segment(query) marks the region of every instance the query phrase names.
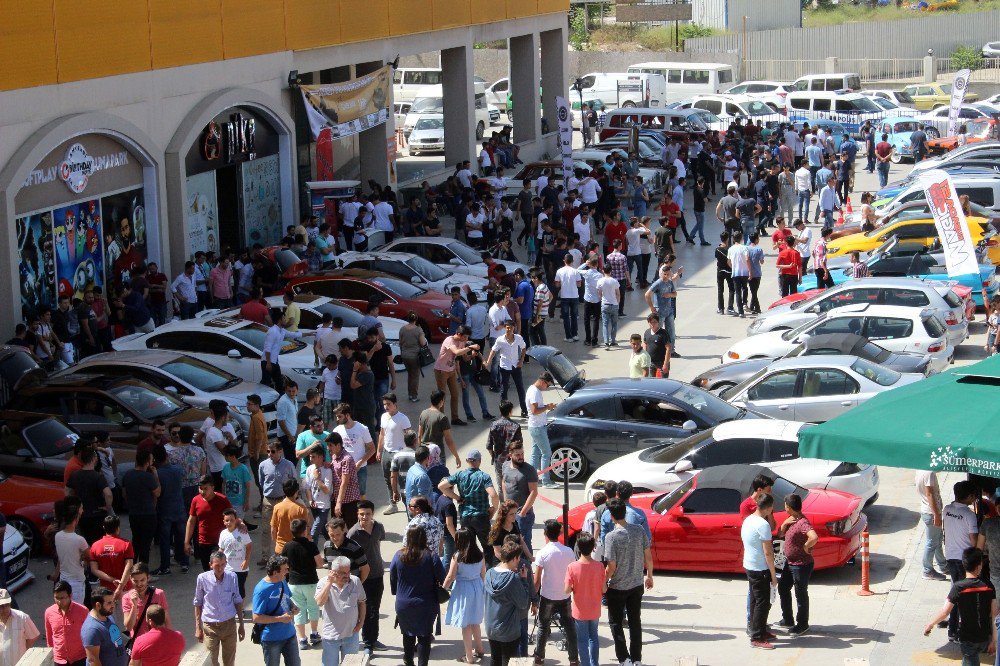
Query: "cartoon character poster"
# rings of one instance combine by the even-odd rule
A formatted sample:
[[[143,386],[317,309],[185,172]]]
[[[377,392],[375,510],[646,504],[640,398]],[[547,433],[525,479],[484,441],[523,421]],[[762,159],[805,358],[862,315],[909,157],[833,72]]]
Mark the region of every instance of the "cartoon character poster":
[[[48,211],[16,219],[16,228],[20,259],[19,268],[22,313],[25,319],[35,315],[41,307],[56,308],[55,289],[56,279],[52,224],[52,213]]]
[[[101,203],[98,199],[81,202],[52,211],[53,237],[55,253],[56,277],[58,281],[58,294],[82,299],[85,290],[95,286],[104,286],[104,265],[103,250],[99,232],[102,224]]]
[[[104,213],[103,236],[108,281],[119,287],[123,281],[129,281],[134,273],[145,263],[147,256],[147,241],[143,189],[139,188],[134,190],[108,196],[101,198],[101,207]]]

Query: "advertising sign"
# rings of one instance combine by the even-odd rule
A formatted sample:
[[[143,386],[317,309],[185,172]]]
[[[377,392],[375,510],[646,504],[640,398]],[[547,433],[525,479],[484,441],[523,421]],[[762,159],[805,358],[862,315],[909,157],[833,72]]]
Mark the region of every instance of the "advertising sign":
[[[573,173],[572,142],[572,123],[569,104],[565,98],[557,95],[555,99],[557,111],[558,128],[560,149],[563,164],[564,178],[563,182],[567,182]]]
[[[148,254],[147,249],[148,244],[143,190],[139,188],[101,198],[101,209],[103,213],[103,233],[108,281],[119,287],[123,281],[129,281],[141,266],[146,262]]]
[[[26,318],[36,314],[41,307],[56,308],[55,289],[55,264],[51,212],[45,212],[15,219],[19,253],[19,275],[21,286],[21,301],[22,313]]]
[[[318,138],[322,128],[331,128],[333,138],[349,136],[387,122],[391,99],[392,67],[387,65],[371,73],[342,83],[299,86],[314,139]]]
[[[963,102],[971,73],[970,69],[963,69],[956,73],[952,86],[952,92],[949,111],[947,136],[955,136],[958,130],[960,109]]]
[[[940,238],[949,276],[955,276],[971,274],[979,275],[979,266],[974,247],[969,231],[967,221],[949,174],[940,170],[930,170],[926,172],[927,183],[925,190],[927,199]]]
[[[186,178],[187,192],[187,201],[185,211],[188,230],[188,255],[198,251],[219,251],[219,226],[216,175],[214,171],[209,171]]]
[[[86,290],[95,286],[104,286],[104,259],[101,238],[101,201],[94,199],[56,209],[52,213],[56,276],[59,294],[82,299]]]
[[[278,243],[282,235],[281,223],[282,219],[280,183],[280,159],[278,154],[241,163],[243,188],[242,197],[245,242],[248,247],[260,242],[264,247]]]

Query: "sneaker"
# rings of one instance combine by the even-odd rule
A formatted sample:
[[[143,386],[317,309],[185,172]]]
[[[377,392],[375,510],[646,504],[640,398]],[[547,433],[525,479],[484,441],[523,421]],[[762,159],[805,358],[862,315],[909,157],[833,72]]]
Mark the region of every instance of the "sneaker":
[[[717,314],[724,314],[724,309],[720,308],[718,309],[717,310]]]
[[[632,663],[631,659],[627,659],[621,662],[620,661],[620,666],[634,666],[633,661]]]
[[[578,336],[574,336],[572,339],[573,342],[577,342],[579,341],[579,337]]]
[[[929,580],[936,580],[940,581],[949,580],[948,577],[935,570],[931,570],[923,573],[923,578]]]
[[[472,423],[476,423],[478,420],[473,416],[469,415],[468,417],[467,415],[467,422]]]
[[[414,396],[412,396],[408,398],[411,403],[414,403],[419,402],[419,398]]]
[[[392,503],[384,510],[383,515],[392,515],[400,511],[398,507],[397,507],[396,503]]]
[[[493,420],[497,418],[496,416],[488,412],[487,412],[482,415],[483,420]]]
[[[768,631],[767,630],[764,634],[764,639],[768,641],[775,640],[778,636],[772,632]]]
[[[385,651],[389,649],[389,647],[380,641],[376,640],[373,645],[371,645],[372,649],[379,651]]]
[[[305,639],[299,639],[298,642],[300,651],[301,650],[308,650],[310,647],[309,642]]]
[[[573,340],[572,338],[568,337],[567,337],[563,339],[565,340],[563,341],[568,342],[572,342]]]
[[[808,632],[809,626],[797,626],[790,629],[789,634],[796,636],[800,636]]]
[[[733,308],[729,308],[726,310],[726,314],[731,315],[736,315],[737,313]]]
[[[712,245],[711,243],[707,242],[703,242],[699,245],[707,247]]]
[[[767,650],[771,650],[775,649],[775,646],[767,640],[751,640],[750,644],[752,648]]]
[[[452,419],[451,422],[452,425],[465,426],[469,424],[467,422],[460,419]]]
[[[783,628],[790,629],[796,626],[794,622],[781,619],[777,624],[778,626]]]
[[[544,658],[537,656],[533,657],[533,662],[534,666],[544,666],[545,661]]]
[[[314,646],[320,644],[322,640],[321,636],[317,632],[312,632],[309,636],[309,643]]]

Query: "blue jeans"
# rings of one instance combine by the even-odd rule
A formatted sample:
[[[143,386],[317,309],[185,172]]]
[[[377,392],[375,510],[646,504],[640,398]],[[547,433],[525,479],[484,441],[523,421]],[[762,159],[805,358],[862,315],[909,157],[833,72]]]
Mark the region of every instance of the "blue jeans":
[[[455,550],[455,541],[446,528],[443,532],[442,540],[443,546],[442,562],[446,571],[448,570]]]
[[[890,162],[879,162],[876,169],[878,173],[880,188],[886,187],[888,181],[888,177],[890,166]]]
[[[944,556],[942,542],[943,532],[941,527],[937,527],[933,525],[933,514],[921,513],[921,519],[925,526],[925,540],[923,556],[923,573],[929,573],[933,571],[933,563],[937,563],[939,570],[947,573],[947,561]]]
[[[578,336],[578,298],[560,298],[560,306],[562,321],[566,338],[570,339]]]
[[[539,483],[549,483],[551,478],[550,473],[546,471],[543,475],[541,472],[551,464],[551,459],[552,453],[546,427],[542,426],[539,427],[529,427],[528,430],[532,442],[531,455],[531,464],[540,474]]]
[[[359,492],[363,497],[366,493],[367,487],[367,477],[368,467],[364,466],[357,472],[359,488]]]
[[[602,304],[601,309],[602,324],[603,340],[606,346],[616,342],[616,337],[618,325],[618,304]]]
[[[705,243],[707,242],[704,236],[704,218],[705,214],[704,211],[694,211],[694,215],[696,220],[696,223],[690,232],[690,237],[693,238],[697,234],[701,243]]]
[[[744,241],[748,242],[749,236],[757,230],[757,222],[753,218],[743,217],[740,222]]]
[[[382,396],[389,392],[391,381],[390,377],[385,379],[379,379],[374,381],[373,389],[376,403],[375,420],[376,428],[380,422],[381,414],[385,411],[382,400]]]
[[[532,550],[532,533],[535,522],[535,515],[532,508],[525,517],[518,515],[516,519],[516,523],[523,538],[529,550]]]
[[[823,222],[823,229],[833,228],[835,223],[835,222],[832,210],[822,210]]]
[[[572,620],[575,622],[580,666],[599,666],[599,643],[598,630],[599,620]]]
[[[474,416],[469,398],[470,388],[477,394],[481,412],[484,417],[489,413],[488,403],[482,385],[477,382],[472,374],[466,374],[462,376],[464,384],[461,389],[462,402],[467,418],[473,418]]]
[[[314,543],[320,543],[326,530],[326,526],[330,512],[329,508],[323,509],[315,508],[311,508],[311,512],[313,517],[313,523],[311,528],[310,535]]]
[[[809,211],[811,198],[811,190],[800,190],[797,192],[798,206],[798,218],[807,221],[809,215]],[[792,220],[786,220],[787,225],[791,225]]]
[[[359,647],[359,638],[358,634],[353,634],[352,636],[340,639],[322,639],[322,666],[339,666],[342,658],[352,654],[357,654]]]
[[[264,658],[264,662],[265,666],[280,666],[283,656],[285,666],[301,666],[298,646],[296,636],[294,635],[287,639],[276,641],[261,641],[261,646]]]
[[[189,566],[189,559],[185,552],[183,545],[184,534],[186,523],[186,518],[182,517],[175,519],[159,517],[158,522],[158,538],[160,554],[160,569],[169,569],[171,562],[170,550],[172,545],[178,561],[182,566]]]

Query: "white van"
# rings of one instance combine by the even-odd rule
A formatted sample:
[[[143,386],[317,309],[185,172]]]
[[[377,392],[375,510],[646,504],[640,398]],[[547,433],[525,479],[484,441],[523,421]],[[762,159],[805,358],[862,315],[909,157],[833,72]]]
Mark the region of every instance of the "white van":
[[[589,73],[579,78],[579,86],[576,81],[570,87],[568,100],[578,102],[582,94],[583,102],[600,101],[605,107],[620,108],[642,107],[649,108],[665,106],[666,90],[666,79],[662,74],[648,73]]]
[[[393,73],[393,88],[394,102],[411,102],[420,97],[435,96],[441,96],[442,72],[440,68],[421,68],[399,67]]]
[[[789,93],[786,97],[786,113],[793,122],[817,119],[826,119],[833,120],[843,125],[854,137],[860,137],[860,129],[865,120],[871,120],[875,126],[887,115],[886,111],[876,104],[870,97],[856,93],[818,92],[797,92]]]
[[[735,78],[733,66],[717,63],[653,62],[643,62],[627,67],[627,73],[647,73],[662,74],[666,81],[666,103],[690,98],[694,96],[719,93],[733,85]]]
[[[761,120],[765,126],[769,127],[779,123],[786,123],[790,120],[783,113],[774,110],[771,106],[760,100],[744,94],[738,95],[712,95],[696,96],[686,108],[700,109],[708,111],[719,117],[727,127],[737,117],[754,121]]]
[[[799,78],[792,85],[795,91],[844,91],[857,92],[862,89],[860,75],[856,73],[828,74],[807,75]]]

